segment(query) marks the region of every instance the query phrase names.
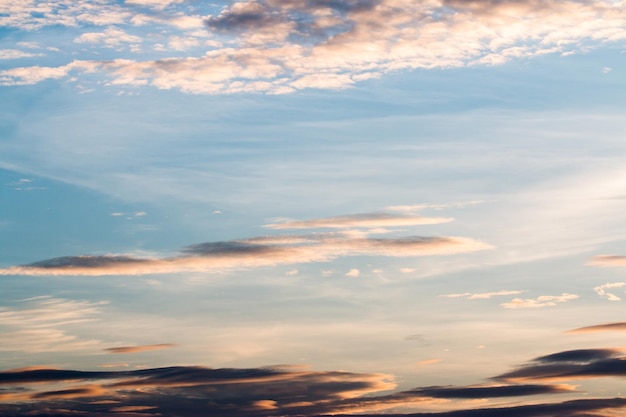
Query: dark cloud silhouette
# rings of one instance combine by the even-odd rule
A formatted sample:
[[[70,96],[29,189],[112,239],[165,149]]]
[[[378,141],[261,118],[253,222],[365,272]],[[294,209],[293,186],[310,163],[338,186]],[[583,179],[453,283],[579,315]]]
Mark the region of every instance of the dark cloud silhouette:
[[[527,385],[512,385],[490,386],[464,387],[430,387],[407,391],[401,394],[408,395],[417,395],[436,398],[447,398],[451,399],[455,398],[472,399],[526,396],[533,395],[563,393],[571,392],[571,388],[563,386],[554,385],[532,384]]]
[[[510,385],[455,387],[427,387],[388,394],[378,394],[396,387],[389,375],[372,373],[354,373],[342,371],[317,372],[299,367],[234,369],[230,368],[216,369],[202,367],[181,366],[138,370],[102,372],[49,369],[21,370],[0,372],[0,384],[11,387],[17,396],[0,407],[0,415],[67,415],[81,413],[92,415],[112,415],[123,410],[186,417],[213,415],[228,416],[308,416],[320,414],[365,412],[402,405],[434,402],[446,399],[496,398],[572,392],[570,387],[554,385]]]
[[[536,358],[530,363],[515,370],[499,375],[493,379],[506,381],[527,380],[562,381],[580,379],[626,375],[626,357],[621,356],[621,351],[613,349],[581,349],[561,352]]]

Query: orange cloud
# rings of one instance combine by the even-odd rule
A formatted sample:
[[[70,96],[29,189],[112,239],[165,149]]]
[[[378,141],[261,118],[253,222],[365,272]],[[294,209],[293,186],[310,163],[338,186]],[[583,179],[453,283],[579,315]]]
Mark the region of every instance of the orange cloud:
[[[596,325],[582,327],[566,331],[565,333],[588,333],[592,332],[613,331],[626,331],[626,322],[616,322],[614,323],[608,323]]]
[[[592,258],[587,264],[589,265],[603,267],[626,267],[626,256],[610,255],[599,255]]]
[[[297,220],[292,220],[265,225],[264,227],[272,229],[301,229],[324,228],[371,228],[390,227],[435,224],[451,222],[452,218],[414,216],[404,215],[396,215],[384,213],[368,213],[366,214],[359,214],[301,221]]]
[[[399,238],[384,238],[352,237],[345,235],[320,235],[295,236],[256,238],[245,241],[213,242],[194,245],[184,249],[179,256],[167,258],[137,258],[129,256],[112,255],[94,256],[71,256],[46,260],[31,264],[0,269],[0,275],[26,275],[39,276],[62,275],[85,276],[159,274],[167,273],[221,271],[236,268],[247,268],[327,261],[341,257],[362,255],[377,256],[408,257],[462,253],[490,249],[490,245],[473,239],[460,237],[430,237],[414,236]]]

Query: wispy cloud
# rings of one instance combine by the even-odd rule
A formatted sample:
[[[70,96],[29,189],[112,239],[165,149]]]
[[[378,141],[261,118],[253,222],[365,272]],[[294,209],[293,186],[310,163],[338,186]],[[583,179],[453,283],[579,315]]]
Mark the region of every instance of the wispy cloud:
[[[587,333],[592,332],[615,331],[626,331],[626,322],[617,322],[613,323],[608,323],[596,325],[587,326],[574,329],[566,331],[566,333]]]
[[[550,295],[542,296],[532,299],[526,299],[516,298],[509,302],[500,304],[502,307],[512,309],[533,308],[552,307],[552,306],[579,298],[577,294],[562,293],[561,295],[553,296]]]
[[[610,301],[619,301],[622,299],[611,292],[607,292],[606,289],[621,288],[626,286],[626,282],[616,282],[612,283],[608,283],[595,287],[594,290],[598,295],[602,297],[606,297]]]
[[[592,258],[588,263],[588,265],[604,267],[626,267],[626,256],[614,255],[599,255]]]
[[[500,296],[515,295],[520,294],[526,292],[525,290],[501,290],[499,291],[483,293],[472,293],[468,292],[464,293],[457,293],[447,294],[441,295],[441,297],[452,298],[481,299],[489,299],[496,296]]]
[[[110,353],[117,354],[124,354],[137,353],[147,351],[157,350],[171,348],[177,346],[176,344],[166,343],[158,344],[135,346],[127,346],[107,348],[104,350]]]
[[[81,339],[67,331],[67,326],[74,324],[97,320],[103,302],[95,303],[54,298],[45,296],[24,300],[22,306],[14,307],[0,307],[0,325],[6,329],[0,335],[0,351],[41,352],[62,352],[89,349],[93,349],[100,346],[101,342],[94,339]]]
[[[449,222],[453,220],[452,218],[412,216],[406,215],[397,215],[386,213],[368,213],[364,214],[358,214],[301,221],[297,220],[291,220],[265,225],[266,228],[275,229],[304,229],[327,228],[372,228],[391,227],[436,224]]]

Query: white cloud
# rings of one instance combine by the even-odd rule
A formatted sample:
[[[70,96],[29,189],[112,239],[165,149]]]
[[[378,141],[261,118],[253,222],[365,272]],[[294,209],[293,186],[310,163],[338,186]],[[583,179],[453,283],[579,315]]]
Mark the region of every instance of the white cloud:
[[[95,320],[100,313],[100,308],[105,302],[96,303],[53,298],[46,296],[23,300],[25,307],[0,307],[0,328],[4,329],[0,334],[0,351],[41,352],[62,352],[87,349],[92,349],[100,345],[99,340],[84,340],[70,334],[63,327]]]
[[[360,272],[359,269],[353,268],[352,267],[345,275],[345,276],[352,277],[358,277],[360,276]]]
[[[540,296],[534,299],[526,299],[516,298],[509,302],[500,304],[502,307],[511,309],[534,308],[549,307],[579,298],[578,295],[566,293],[562,293],[561,295],[555,296]]]
[[[101,32],[92,32],[84,33],[74,39],[74,42],[79,43],[102,44],[110,48],[117,47],[123,44],[139,44],[142,42],[142,38],[127,33],[120,29],[114,27],[110,27]]]
[[[234,2],[216,13],[214,5],[199,6],[207,15],[201,17],[196,9],[179,0],[136,0],[122,4],[111,1],[98,2],[76,1],[45,2],[12,0],[0,7],[0,25],[32,30],[48,25],[79,27],[84,23],[110,27],[103,31],[79,34],[77,41],[113,47],[145,41],[163,44],[162,37],[168,36],[170,48],[180,51],[201,46],[201,42],[184,31],[200,29],[204,23],[213,45],[205,56],[173,57],[169,60],[113,61],[99,67],[114,85],[150,85],[162,89],[174,89],[197,94],[216,94],[244,92],[287,93],[307,88],[340,89],[393,71],[500,64],[509,60],[549,54],[564,54],[596,44],[626,40],[626,11],[621,5],[608,0],[583,2],[571,0],[547,1],[538,8],[533,1],[474,3],[456,1],[436,2],[418,2],[406,0],[381,0],[375,4],[365,2],[359,7],[337,7],[331,1],[322,8],[315,2]],[[42,81],[35,78],[23,80],[18,73],[2,73],[4,85],[17,85]],[[147,35],[143,39],[127,34],[123,29],[132,24],[146,29]],[[146,6],[140,15],[136,13],[136,6]],[[168,19],[161,16],[167,9]]]
[[[615,282],[613,283],[608,283],[595,287],[594,290],[598,295],[602,297],[606,297],[610,301],[620,301],[621,298],[614,294],[605,290],[615,288],[621,288],[626,286],[626,282]]]
[[[517,295],[526,292],[525,290],[501,290],[499,291],[483,293],[468,293],[470,292],[462,293],[458,293],[440,295],[443,297],[450,298],[464,298],[472,300],[475,299],[489,299],[496,296]]]
[[[36,54],[22,51],[13,49],[1,49],[0,52],[0,60],[7,60],[23,58],[38,56],[42,56],[44,54]]]

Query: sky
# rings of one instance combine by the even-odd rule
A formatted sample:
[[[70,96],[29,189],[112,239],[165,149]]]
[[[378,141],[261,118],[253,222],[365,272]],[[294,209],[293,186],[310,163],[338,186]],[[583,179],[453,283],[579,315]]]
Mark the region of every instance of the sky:
[[[0,11],[0,416],[270,416],[385,415],[459,417],[617,417],[626,414],[626,226],[626,2],[617,0],[263,0],[207,2],[192,0],[3,0]]]

